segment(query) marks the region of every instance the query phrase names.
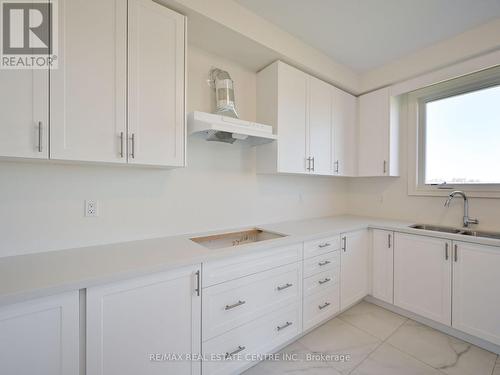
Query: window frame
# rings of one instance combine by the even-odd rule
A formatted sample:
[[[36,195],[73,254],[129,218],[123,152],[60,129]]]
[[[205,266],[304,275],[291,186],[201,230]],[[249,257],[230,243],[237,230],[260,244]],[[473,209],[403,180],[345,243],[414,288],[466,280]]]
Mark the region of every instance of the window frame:
[[[408,122],[409,126],[408,141],[408,195],[446,196],[453,190],[462,190],[473,197],[500,198],[500,183],[492,184],[465,184],[461,183],[451,184],[425,184],[426,146],[426,104],[433,101],[468,93],[500,85],[500,66],[489,69],[423,88],[408,94]]]

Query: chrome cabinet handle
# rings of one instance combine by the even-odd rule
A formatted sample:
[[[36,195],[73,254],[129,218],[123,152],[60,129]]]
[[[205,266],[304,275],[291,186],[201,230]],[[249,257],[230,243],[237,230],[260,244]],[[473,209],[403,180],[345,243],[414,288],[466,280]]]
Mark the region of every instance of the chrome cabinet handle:
[[[312,157],[312,171],[315,171],[315,159],[316,158]]]
[[[123,158],[124,156],[124,132],[120,132],[120,157]]]
[[[389,232],[388,237],[388,248],[391,248],[392,244],[391,243],[391,238],[392,236]]]
[[[321,285],[326,283],[332,280],[330,279],[332,278],[326,278],[322,280],[320,280],[317,282]]]
[[[307,165],[306,170],[309,171],[311,171],[311,159],[309,156],[307,159],[306,157]]]
[[[445,260],[448,260],[449,258],[449,244],[447,241],[445,244]]]
[[[231,305],[227,305],[225,306],[225,310],[229,310],[237,307],[242,305],[246,303],[246,301],[242,301],[240,300],[236,303]]]
[[[385,159],[383,162],[383,173],[385,174],[387,171],[387,162]]]
[[[318,266],[324,266],[332,262],[328,261],[322,261],[318,263]]]
[[[342,249],[345,253],[346,251],[346,237],[344,237],[342,238],[343,244]]]
[[[133,160],[135,157],[135,133],[132,133],[131,138],[131,153],[130,155]]]
[[[335,161],[335,173],[339,173],[339,161],[337,161],[339,160]]]
[[[323,305],[319,305],[318,308],[320,310],[321,310],[329,306],[330,304],[329,302],[325,302]]]
[[[292,325],[294,323],[287,321],[286,323],[281,326],[277,326],[277,331],[280,331]]]
[[[319,244],[318,246],[319,248],[323,248],[331,246],[331,244],[329,243],[322,243],[324,244]]]
[[[198,297],[199,295],[200,297],[201,287],[201,279],[200,270],[197,270],[195,274],[196,276],[196,286],[195,291]]]
[[[226,352],[225,358],[227,359],[232,357],[233,356],[246,349],[246,347],[245,346],[241,346],[239,345],[237,349],[230,353],[228,352]]]
[[[42,142],[43,144],[42,135],[42,131],[43,125],[42,121],[39,121],[38,124],[38,152],[42,152],[43,148]]]
[[[457,262],[458,262],[458,246],[456,243],[454,246],[454,261]]]
[[[281,291],[293,286],[294,285],[290,283],[286,283],[286,284],[278,286],[276,289],[279,291]]]

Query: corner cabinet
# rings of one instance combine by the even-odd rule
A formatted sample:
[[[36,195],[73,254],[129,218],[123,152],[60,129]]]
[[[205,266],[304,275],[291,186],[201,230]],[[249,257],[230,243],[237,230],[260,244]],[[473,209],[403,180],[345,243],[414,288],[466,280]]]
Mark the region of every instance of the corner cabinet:
[[[79,291],[71,292],[0,307],[0,373],[7,375],[79,375]]]
[[[201,291],[200,266],[177,269],[144,277],[87,289],[87,375],[145,375],[176,374],[183,375],[200,374],[201,368],[200,354],[201,348]]]
[[[355,175],[356,105],[356,98],[320,80],[282,62],[278,61],[259,72],[257,78],[257,121],[273,125],[274,133],[278,135],[278,141],[257,147],[257,172],[262,173],[286,173],[320,175]]]
[[[340,272],[340,309],[344,310],[362,299],[368,294],[369,284],[369,237],[368,230],[361,230],[356,232],[344,233],[341,237],[341,255],[340,259],[341,263]]]
[[[372,251],[371,255],[372,265],[372,296],[386,302],[392,304],[393,302],[393,285],[394,281],[393,276],[394,269],[393,265],[394,253],[394,232],[385,230],[372,229]]]
[[[66,0],[58,2],[58,67],[49,71],[37,70],[1,70],[0,75],[0,98],[3,102],[0,117],[0,157],[49,159],[63,161],[150,165],[164,167],[183,167],[185,162],[185,17],[160,5],[152,0]]]
[[[390,97],[390,88],[383,88],[361,96],[359,98],[359,119],[358,158],[358,176],[399,176],[399,141],[398,110],[399,106],[397,98]]]

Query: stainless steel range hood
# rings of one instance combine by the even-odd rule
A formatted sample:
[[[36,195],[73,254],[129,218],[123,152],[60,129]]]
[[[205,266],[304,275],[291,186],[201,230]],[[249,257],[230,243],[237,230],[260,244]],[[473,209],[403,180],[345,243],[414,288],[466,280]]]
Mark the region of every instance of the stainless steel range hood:
[[[233,144],[234,143],[241,143],[251,145],[256,145],[268,143],[277,139],[277,136],[272,134],[272,128],[271,126],[229,117],[220,115],[197,111],[188,114],[188,134],[200,136],[208,141],[213,141]]]

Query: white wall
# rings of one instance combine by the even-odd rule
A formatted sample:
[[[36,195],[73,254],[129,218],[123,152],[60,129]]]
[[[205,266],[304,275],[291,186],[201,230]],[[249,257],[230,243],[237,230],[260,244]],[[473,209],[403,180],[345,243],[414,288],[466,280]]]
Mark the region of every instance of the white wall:
[[[348,180],[348,209],[349,213],[358,215],[407,220],[420,223],[437,224],[458,227],[462,226],[463,208],[463,200],[455,198],[449,208],[444,207],[445,197],[413,196],[408,196],[408,129],[406,111],[403,107],[400,125],[400,177],[389,178],[385,177],[359,178],[353,178]],[[475,227],[487,230],[500,230],[500,199],[470,198],[469,202],[470,216],[480,220],[480,225]]]
[[[190,138],[188,142],[188,168],[170,171],[124,167],[69,165],[59,165],[43,163],[0,162],[0,256],[13,255],[89,245],[264,223],[276,221],[339,214],[345,211],[345,180],[325,177],[255,175],[255,149],[204,141]],[[242,118],[255,120],[256,75],[227,60],[209,54],[190,46],[188,73],[188,110],[211,110],[212,94],[206,83],[209,70],[213,65],[228,70],[234,79],[236,99]],[[97,199],[100,203],[100,216],[96,218],[83,218],[84,199]]]

